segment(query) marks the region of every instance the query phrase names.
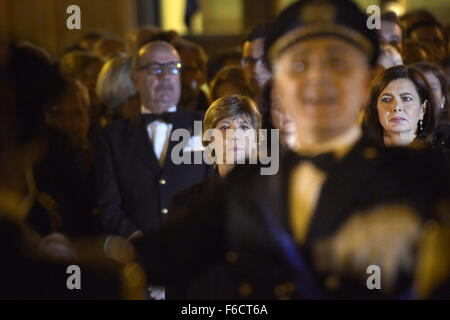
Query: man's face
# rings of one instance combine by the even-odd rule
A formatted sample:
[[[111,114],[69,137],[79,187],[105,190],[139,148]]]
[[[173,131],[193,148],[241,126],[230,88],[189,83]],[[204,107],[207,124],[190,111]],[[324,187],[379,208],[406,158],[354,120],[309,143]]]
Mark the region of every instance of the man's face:
[[[354,46],[343,40],[333,37],[321,37],[299,42],[286,50],[276,61],[274,67],[274,87],[277,91],[281,107],[285,109],[293,118],[296,125],[298,137],[306,136],[321,139],[328,139],[343,133],[357,124],[360,111],[368,100],[368,91],[371,78],[371,72],[366,55]]]
[[[197,97],[200,92],[200,86],[205,82],[206,78],[205,70],[201,70],[201,69],[198,65],[198,61],[196,56],[193,52],[189,51],[180,52],[183,65],[182,73],[181,74],[182,94],[181,99],[184,101],[190,101],[197,98]]]
[[[393,46],[399,50],[401,53],[402,45],[402,31],[399,25],[393,22],[382,20],[381,23],[381,42],[384,44],[389,44]]]
[[[81,146],[86,142],[90,125],[89,106],[83,92],[77,88],[71,88],[61,99],[58,109],[52,112],[48,117],[49,122],[58,128],[67,133],[71,141],[77,146]]]
[[[441,84],[439,80],[434,74],[433,72],[426,72],[424,73],[423,73],[429,84],[439,104],[438,108],[443,108],[443,107],[445,103],[445,99],[443,91],[441,87]]]
[[[267,69],[262,60],[263,55],[264,51],[264,39],[257,39],[252,41],[245,41],[243,48],[243,67],[245,75],[247,82],[256,92],[260,92],[266,82],[270,79],[271,75],[270,71]]]
[[[162,64],[175,64],[181,61],[177,51],[168,45],[150,45],[142,48],[139,55],[136,68],[133,74],[133,81],[141,97],[141,102],[145,108],[155,113],[161,113],[178,104],[181,93],[181,89],[180,74],[171,72],[168,66],[161,67]],[[163,71],[159,74],[153,71],[159,68]],[[139,69],[145,66],[148,68]]]
[[[431,26],[425,26],[415,29],[411,34],[411,38],[416,41],[425,43],[430,47],[430,51],[432,54],[431,61],[435,63],[440,63],[442,59],[444,59],[446,55],[446,48],[447,46],[445,41],[445,37],[441,30],[437,27]]]

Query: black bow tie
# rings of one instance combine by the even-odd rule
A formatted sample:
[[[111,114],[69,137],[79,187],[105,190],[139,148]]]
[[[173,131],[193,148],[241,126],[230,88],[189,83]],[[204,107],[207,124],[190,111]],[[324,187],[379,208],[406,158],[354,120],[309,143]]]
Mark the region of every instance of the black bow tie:
[[[319,155],[311,157],[304,157],[304,161],[305,160],[311,161],[314,165],[323,170],[327,171],[329,170],[338,162],[334,153],[333,152],[329,152],[327,153],[319,154]]]
[[[145,124],[147,125],[157,120],[161,120],[167,123],[172,123],[175,112],[162,112],[164,113],[156,114],[143,114],[142,117]]]

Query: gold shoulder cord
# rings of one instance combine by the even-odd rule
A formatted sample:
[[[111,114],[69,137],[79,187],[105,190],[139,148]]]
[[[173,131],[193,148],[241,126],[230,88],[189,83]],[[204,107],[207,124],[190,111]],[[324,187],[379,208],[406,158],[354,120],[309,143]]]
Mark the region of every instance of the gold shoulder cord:
[[[432,292],[438,288],[440,284],[449,279],[450,275],[450,225],[439,225],[437,221],[431,220],[426,223],[424,227],[424,231],[419,245],[418,258],[415,275],[415,284],[414,289],[416,297],[420,299],[425,299],[429,298]]]

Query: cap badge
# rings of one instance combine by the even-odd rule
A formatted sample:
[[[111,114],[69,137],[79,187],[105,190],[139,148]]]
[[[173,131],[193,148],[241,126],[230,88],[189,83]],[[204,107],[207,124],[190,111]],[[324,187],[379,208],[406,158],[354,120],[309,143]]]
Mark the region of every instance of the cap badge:
[[[328,1],[315,1],[304,6],[301,11],[300,16],[301,21],[305,24],[327,24],[334,23],[336,15],[336,9],[334,5]]]

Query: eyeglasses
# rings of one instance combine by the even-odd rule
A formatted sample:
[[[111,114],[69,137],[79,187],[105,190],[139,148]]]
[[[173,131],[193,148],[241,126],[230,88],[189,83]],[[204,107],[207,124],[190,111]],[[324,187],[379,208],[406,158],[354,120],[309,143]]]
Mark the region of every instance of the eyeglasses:
[[[179,75],[181,71],[182,67],[182,63],[180,62],[170,62],[163,64],[162,64],[154,62],[147,64],[136,69],[139,71],[144,70],[146,70],[149,75],[162,75],[164,71],[165,70],[167,74],[174,75]]]

